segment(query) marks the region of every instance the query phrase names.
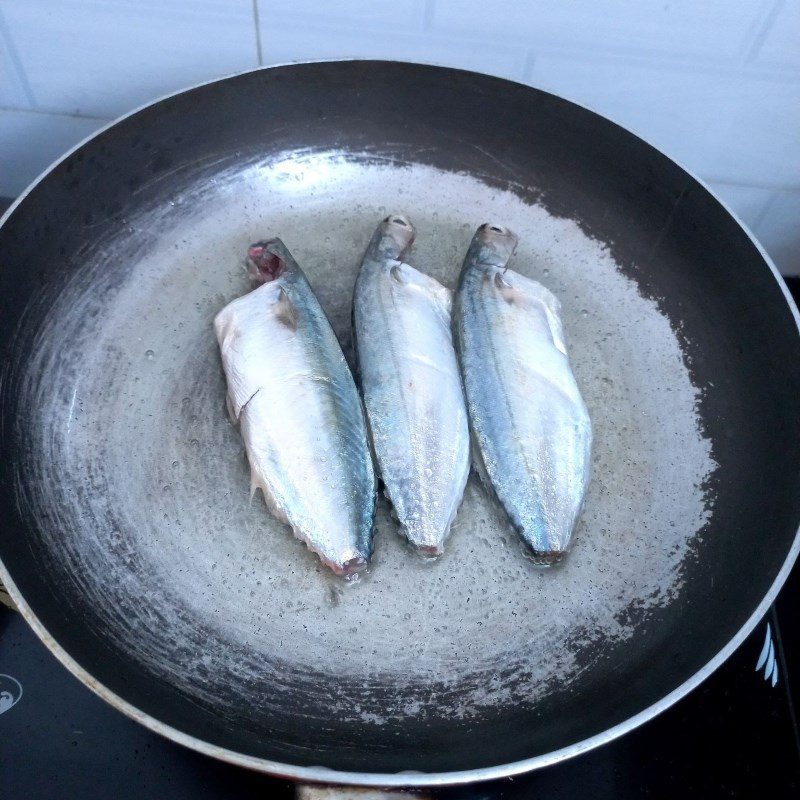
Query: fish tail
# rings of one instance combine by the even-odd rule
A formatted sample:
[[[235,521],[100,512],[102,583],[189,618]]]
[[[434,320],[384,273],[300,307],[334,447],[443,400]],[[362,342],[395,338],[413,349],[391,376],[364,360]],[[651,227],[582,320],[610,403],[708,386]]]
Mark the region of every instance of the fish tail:
[[[465,265],[490,266],[504,269],[515,251],[518,243],[518,236],[507,227],[488,222],[479,226],[470,244],[465,261]]]
[[[409,218],[405,214],[393,213],[382,220],[374,233],[366,252],[365,259],[381,261],[386,260],[402,260],[406,252],[413,242],[415,237],[415,229]]]

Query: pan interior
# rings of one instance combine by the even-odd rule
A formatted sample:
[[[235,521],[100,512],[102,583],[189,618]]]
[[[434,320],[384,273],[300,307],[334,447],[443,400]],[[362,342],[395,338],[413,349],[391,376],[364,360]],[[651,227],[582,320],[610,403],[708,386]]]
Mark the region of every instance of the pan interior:
[[[29,454],[21,468],[23,489],[52,559],[46,568],[70,581],[72,604],[102,640],[156,684],[166,684],[210,713],[224,730],[247,732],[256,755],[277,738],[287,759],[341,766],[326,755],[326,742],[384,743],[418,726],[420,747],[431,747],[422,731],[456,731],[510,708],[527,713],[564,698],[593,670],[623,693],[626,674],[638,668],[640,655],[622,646],[656,612],[679,600],[687,564],[711,510],[706,488],[716,466],[698,420],[699,389],[693,385],[677,334],[659,308],[622,273],[604,244],[585,235],[576,223],[472,177],[418,164],[385,163],[351,151],[289,152],[203,181],[130,220],[125,232],[95,248],[63,287],[38,336],[38,345],[22,379],[24,403],[35,410],[28,426]],[[239,434],[225,416],[224,381],[211,322],[217,311],[248,288],[242,258],[249,242],[278,234],[300,262],[351,358],[350,303],[360,257],[379,219],[393,211],[406,211],[419,231],[408,261],[452,288],[474,227],[488,219],[510,226],[521,240],[510,267],[545,284],[560,298],[570,358],[594,425],[593,475],[571,555],[558,569],[537,569],[474,474],[443,556],[433,564],[420,559],[405,546],[383,498],[378,504],[373,565],[351,586],[334,577],[249,492],[248,470]]]

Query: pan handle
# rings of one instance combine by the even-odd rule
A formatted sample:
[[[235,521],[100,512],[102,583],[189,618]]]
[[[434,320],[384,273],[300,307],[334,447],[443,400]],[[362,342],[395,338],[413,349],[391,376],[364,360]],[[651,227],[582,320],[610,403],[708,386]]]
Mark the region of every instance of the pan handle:
[[[340,786],[298,785],[296,789],[296,800],[433,800],[433,795],[427,792],[409,792],[402,790],[389,790],[358,787]]]

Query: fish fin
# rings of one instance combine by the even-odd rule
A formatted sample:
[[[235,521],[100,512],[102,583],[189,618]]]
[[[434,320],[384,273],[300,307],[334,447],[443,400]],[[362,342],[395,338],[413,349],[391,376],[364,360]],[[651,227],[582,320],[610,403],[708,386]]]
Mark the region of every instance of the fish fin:
[[[226,396],[226,405],[230,420],[235,425],[239,424],[247,406],[262,389],[258,388],[243,403],[237,404],[237,400],[234,393],[229,390]]]
[[[529,280],[528,285],[531,293],[544,307],[554,346],[566,356],[566,348],[563,327],[560,316],[561,308],[560,300],[548,289],[543,285],[537,281]]]
[[[494,493],[494,488],[485,465],[478,443],[473,435],[471,438],[471,449],[472,463],[484,487]]]
[[[429,277],[429,284],[432,296],[437,305],[447,319],[449,326],[452,315],[454,292],[441,284],[433,278]]]
[[[454,299],[454,291],[440,284],[439,285],[436,294],[441,304],[446,311],[448,315],[452,315],[452,311]]]
[[[296,331],[298,323],[297,315],[297,311],[295,307],[284,288],[281,286],[274,306],[274,313],[279,322],[280,322],[292,331]]]
[[[514,302],[514,294],[518,292],[524,295],[529,299],[539,302],[544,309],[554,346],[563,354],[567,354],[563,328],[560,317],[561,305],[559,300],[552,292],[539,282],[511,270],[506,270],[495,272],[494,281],[495,285],[502,293],[504,298],[509,302]]]
[[[484,278],[485,281],[492,284],[499,295],[507,304],[514,305],[520,301],[525,296],[518,286],[515,286],[506,275],[507,269],[500,268],[493,272],[487,271]]]
[[[229,393],[226,393],[226,406],[229,417],[232,424],[237,425],[239,421],[234,404]]]
[[[504,271],[497,271],[494,275],[494,282],[496,287],[502,291],[504,290],[511,289],[512,285],[507,281],[504,275]]]
[[[550,306],[545,303],[546,315],[553,340],[554,345],[562,354],[567,355],[565,339],[564,338],[563,326],[560,317],[554,312]]]
[[[397,262],[390,270],[391,277],[397,282],[404,285],[409,284],[432,298],[449,323],[452,311],[454,292],[443,285],[430,275],[403,262]]]
[[[232,303],[223,309],[215,316],[213,326],[223,358],[225,354],[230,348],[235,337],[235,325],[232,324],[233,315],[233,311],[230,307]]]
[[[250,499],[252,503],[256,491],[260,489],[266,506],[270,514],[279,521],[285,524],[289,524],[288,517],[276,500],[267,482],[257,474],[255,470],[251,466],[250,479]]]

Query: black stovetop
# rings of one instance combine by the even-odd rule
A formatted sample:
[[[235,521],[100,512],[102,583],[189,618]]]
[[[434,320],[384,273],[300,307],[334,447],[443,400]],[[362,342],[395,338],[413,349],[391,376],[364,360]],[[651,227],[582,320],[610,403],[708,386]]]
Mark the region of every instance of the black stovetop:
[[[437,792],[444,798],[544,798],[548,800],[652,798],[768,798],[774,800],[800,797],[800,739],[791,694],[800,692],[800,628],[795,619],[800,598],[800,568],[798,564],[772,609],[732,657],[705,683],[660,716],[622,738],[583,755],[525,776]],[[13,800],[164,798],[194,800],[293,797],[292,785],[202,756],[155,735],[107,705],[70,675],[43,646],[18,614],[0,606],[0,799]],[[793,282],[792,290],[797,297],[800,282]]]

